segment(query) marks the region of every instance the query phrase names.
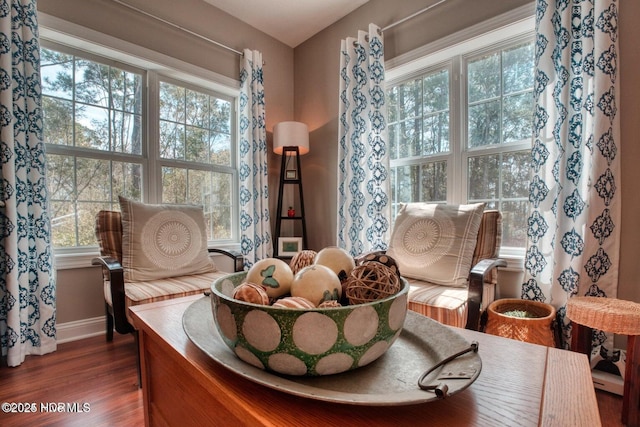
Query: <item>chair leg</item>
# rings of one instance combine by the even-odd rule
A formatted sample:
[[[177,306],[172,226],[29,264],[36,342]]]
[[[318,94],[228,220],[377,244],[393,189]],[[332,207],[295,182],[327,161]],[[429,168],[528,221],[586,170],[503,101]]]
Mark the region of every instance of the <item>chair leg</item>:
[[[141,358],[139,340],[139,334],[137,330],[135,330],[131,333],[133,334],[135,339],[136,353],[137,372],[138,376],[138,384],[139,388],[142,388],[141,366]]]
[[[106,338],[107,342],[111,342],[113,339],[114,323],[114,319],[112,314],[111,314],[109,305],[105,302],[106,324]]]
[[[623,394],[622,423],[628,426],[640,426],[640,339],[633,335],[629,335],[627,343],[626,362],[624,388]]]

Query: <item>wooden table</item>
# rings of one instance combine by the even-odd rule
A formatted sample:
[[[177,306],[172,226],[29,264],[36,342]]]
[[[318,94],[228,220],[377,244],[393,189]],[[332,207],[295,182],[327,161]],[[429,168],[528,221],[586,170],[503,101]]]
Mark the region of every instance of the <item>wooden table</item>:
[[[462,329],[455,329],[469,341],[478,340],[483,366],[480,377],[464,391],[445,399],[416,405],[398,406],[361,406],[326,402],[295,396],[266,387],[248,380],[220,365],[195,346],[186,335],[182,326],[182,315],[189,305],[201,297],[196,296],[131,307],[135,327],[139,330],[145,417],[147,426],[241,426],[384,426],[454,425],[487,426],[599,426],[600,418],[586,355],[522,342]]]

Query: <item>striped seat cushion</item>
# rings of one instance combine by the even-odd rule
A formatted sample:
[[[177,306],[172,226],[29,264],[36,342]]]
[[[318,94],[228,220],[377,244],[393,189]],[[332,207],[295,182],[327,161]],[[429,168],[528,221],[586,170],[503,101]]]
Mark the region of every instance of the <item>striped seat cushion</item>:
[[[446,325],[463,328],[465,327],[467,320],[467,296],[468,292],[466,288],[453,287],[443,286],[419,280],[406,278],[410,284],[408,307],[411,310],[426,316]],[[485,283],[483,290],[483,298],[482,307],[485,307],[495,299],[495,285],[491,283]]]
[[[228,274],[221,271],[216,271],[195,275],[180,276],[162,279],[147,281],[125,282],[125,293],[126,297],[125,302],[127,318],[131,323],[128,308],[132,306],[144,304],[186,296],[199,294],[209,290],[213,282],[218,278]],[[110,283],[106,280],[104,288],[106,302],[111,305],[111,300]]]

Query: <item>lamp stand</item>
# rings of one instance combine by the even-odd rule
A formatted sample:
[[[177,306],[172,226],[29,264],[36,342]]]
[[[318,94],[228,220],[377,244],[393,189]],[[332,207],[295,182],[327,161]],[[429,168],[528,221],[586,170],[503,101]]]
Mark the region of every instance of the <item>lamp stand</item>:
[[[300,158],[299,146],[284,146],[282,152],[282,157],[278,198],[276,225],[275,231],[274,250],[275,257],[279,257],[279,247],[278,240],[280,237],[282,221],[301,221],[302,231],[303,245],[302,249],[307,249],[308,247],[306,228],[306,224],[303,195]],[[295,185],[298,187],[300,206],[299,212],[292,216],[283,214],[283,191],[285,185]],[[296,161],[297,171],[295,178],[287,176],[286,164],[288,156],[296,156]]]

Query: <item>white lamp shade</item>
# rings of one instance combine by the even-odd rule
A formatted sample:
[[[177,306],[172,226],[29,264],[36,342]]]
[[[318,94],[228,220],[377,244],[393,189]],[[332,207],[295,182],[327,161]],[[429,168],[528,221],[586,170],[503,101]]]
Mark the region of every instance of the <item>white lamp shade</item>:
[[[273,151],[277,154],[282,155],[283,151],[283,147],[293,147],[297,146],[301,155],[305,154],[309,152],[309,137],[307,124],[291,121],[277,123],[274,127],[273,132]]]

